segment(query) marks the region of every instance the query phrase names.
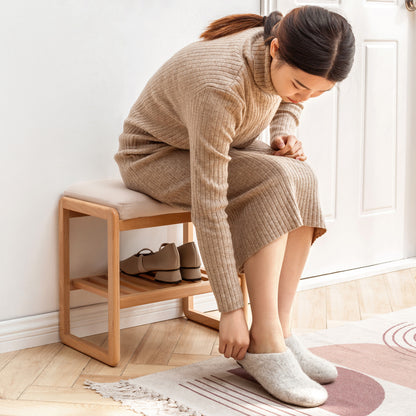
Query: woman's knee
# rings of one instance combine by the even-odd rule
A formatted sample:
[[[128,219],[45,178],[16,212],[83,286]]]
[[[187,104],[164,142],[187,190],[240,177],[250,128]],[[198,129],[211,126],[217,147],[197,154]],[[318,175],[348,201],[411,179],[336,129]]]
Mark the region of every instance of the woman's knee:
[[[304,162],[291,159],[286,162],[288,162],[280,172],[276,172],[277,177],[283,178],[290,183],[292,183],[299,187],[305,186],[309,189],[318,187],[318,179],[315,173],[310,165]]]
[[[308,179],[311,184],[311,186],[316,187],[318,184],[318,180],[317,176],[315,172],[310,165],[304,162],[300,162],[301,164],[301,169],[303,169],[303,172],[304,174]]]

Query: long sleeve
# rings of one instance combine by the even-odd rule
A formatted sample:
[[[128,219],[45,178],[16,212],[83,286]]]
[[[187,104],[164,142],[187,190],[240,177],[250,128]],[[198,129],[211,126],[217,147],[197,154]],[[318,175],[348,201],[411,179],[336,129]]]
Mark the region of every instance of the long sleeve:
[[[237,272],[231,234],[226,214],[228,181],[228,164],[231,158],[228,154],[236,129],[242,120],[243,104],[237,95],[214,87],[205,87],[194,96],[189,104],[187,122],[190,144],[192,206],[191,213],[203,259],[217,304],[220,312],[227,312],[243,307],[243,299]]]
[[[294,135],[296,129],[299,124],[300,116],[303,109],[304,108],[302,104],[287,103],[282,101],[277,111],[270,124],[270,145],[276,136]]]

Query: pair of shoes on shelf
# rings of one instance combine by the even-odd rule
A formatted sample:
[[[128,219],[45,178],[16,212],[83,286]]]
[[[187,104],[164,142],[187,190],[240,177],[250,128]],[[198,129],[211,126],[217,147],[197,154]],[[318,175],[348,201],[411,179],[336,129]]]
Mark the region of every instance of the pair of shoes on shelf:
[[[314,407],[322,405],[328,399],[328,394],[325,388],[320,384],[326,384],[334,381],[338,375],[336,367],[328,361],[315,355],[303,346],[300,342],[298,338],[293,335],[285,340],[287,348],[284,352],[278,353],[246,353],[245,358],[236,362],[242,367],[252,376],[271,394],[278,399],[287,403],[305,407]]]
[[[151,276],[157,281],[165,283],[177,283],[182,280],[189,281],[194,281],[201,280],[201,270],[200,272],[201,261],[196,246],[194,242],[189,242],[178,247],[173,243],[164,243],[160,246],[159,251],[155,252],[147,248],[142,249],[136,254],[120,262],[120,269],[123,273],[134,276],[142,277]],[[142,253],[147,250],[149,253]]]

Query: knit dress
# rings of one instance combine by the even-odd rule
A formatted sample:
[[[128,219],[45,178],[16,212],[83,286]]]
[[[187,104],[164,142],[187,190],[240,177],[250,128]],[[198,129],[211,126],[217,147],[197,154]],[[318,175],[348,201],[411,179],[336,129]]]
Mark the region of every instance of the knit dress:
[[[270,146],[258,139],[259,134],[270,124],[270,138],[294,133],[303,107],[299,104],[285,103],[273,88],[270,75],[271,55],[263,40],[263,28],[255,28],[209,41],[197,41],[180,50],[165,63],[148,82],[130,111],[119,139],[119,149],[115,156],[123,181],[128,188],[144,193],[157,200],[172,206],[190,210],[202,259],[220,312],[227,312],[243,307],[243,299],[237,272],[244,272],[244,262],[262,248],[286,233],[303,225],[314,227],[312,243],[327,230],[320,205],[316,175],[306,162],[282,156],[275,156]]]

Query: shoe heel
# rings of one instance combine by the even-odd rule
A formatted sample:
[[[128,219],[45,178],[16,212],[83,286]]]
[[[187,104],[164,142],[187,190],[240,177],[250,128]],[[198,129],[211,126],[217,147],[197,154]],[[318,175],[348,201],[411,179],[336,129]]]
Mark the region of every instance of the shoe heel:
[[[160,282],[167,283],[177,283],[181,281],[181,274],[179,269],[175,270],[167,271],[159,271],[155,272],[155,280]]]
[[[197,268],[182,268],[181,266],[180,272],[183,280],[190,281],[194,281],[201,280],[201,272],[199,267]]]

